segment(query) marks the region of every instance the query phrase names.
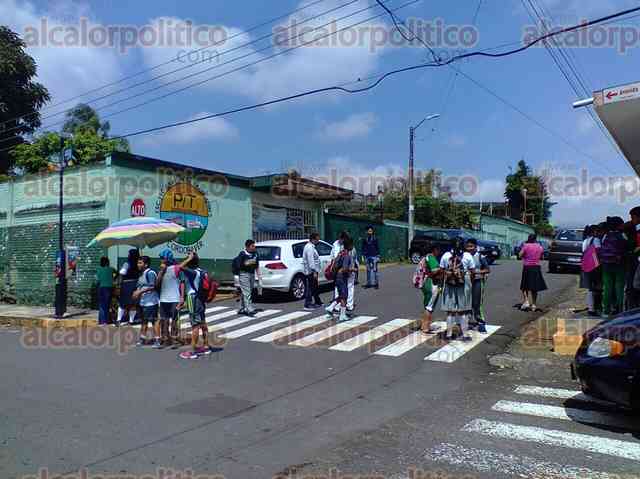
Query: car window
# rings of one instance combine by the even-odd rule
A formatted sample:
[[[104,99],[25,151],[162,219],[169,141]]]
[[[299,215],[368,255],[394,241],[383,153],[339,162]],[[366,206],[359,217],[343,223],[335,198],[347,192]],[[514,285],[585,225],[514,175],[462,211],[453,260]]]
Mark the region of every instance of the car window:
[[[583,241],[583,232],[574,230],[561,230],[556,236],[555,240],[566,241]]]
[[[305,245],[306,247],[307,242],[303,242],[305,243],[298,243],[293,245],[293,252],[294,258],[302,258],[304,249]]]
[[[330,256],[332,251],[332,247],[326,243],[321,242],[317,244],[316,248],[320,256]]]
[[[256,249],[258,254],[259,260],[266,261],[281,260],[281,248],[274,246],[257,246]]]

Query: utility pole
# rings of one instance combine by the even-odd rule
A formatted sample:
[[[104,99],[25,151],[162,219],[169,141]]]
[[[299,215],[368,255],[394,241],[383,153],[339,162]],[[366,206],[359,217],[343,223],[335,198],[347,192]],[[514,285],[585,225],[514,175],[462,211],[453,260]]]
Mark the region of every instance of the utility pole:
[[[64,208],[64,172],[66,159],[64,146],[65,138],[62,134],[60,140],[59,191],[59,248],[56,263],[56,277],[55,300],[55,318],[62,319],[67,309],[67,289],[66,266],[66,254],[64,246],[64,230],[63,226]]]
[[[415,132],[424,122],[440,117],[440,114],[434,114],[425,118],[414,127],[412,125],[409,129],[409,142],[410,146],[409,159],[408,184],[408,195],[409,201],[408,210],[408,252],[411,248],[411,244],[415,234],[415,203],[414,205],[415,197],[414,170],[414,154]]]

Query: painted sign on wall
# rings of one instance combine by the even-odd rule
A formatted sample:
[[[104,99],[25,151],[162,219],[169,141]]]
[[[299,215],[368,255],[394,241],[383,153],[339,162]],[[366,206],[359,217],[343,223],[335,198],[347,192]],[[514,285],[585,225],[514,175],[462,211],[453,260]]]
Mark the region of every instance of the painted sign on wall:
[[[203,239],[209,224],[209,218],[211,214],[211,205],[206,195],[199,187],[188,181],[181,181],[174,183],[169,183],[161,190],[159,199],[156,205],[156,211],[161,218],[183,226],[185,230],[170,245],[172,249],[180,253],[186,253],[200,250],[203,246]]]

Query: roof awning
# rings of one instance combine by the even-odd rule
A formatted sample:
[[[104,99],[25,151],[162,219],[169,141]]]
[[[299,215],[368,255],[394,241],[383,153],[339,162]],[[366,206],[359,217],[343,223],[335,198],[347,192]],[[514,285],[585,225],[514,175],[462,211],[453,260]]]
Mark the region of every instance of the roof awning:
[[[270,190],[274,195],[282,196],[295,197],[301,199],[321,201],[328,201],[349,200],[353,199],[354,191],[304,178],[295,174],[283,174],[281,175],[271,175],[253,178],[252,177],[251,184],[254,189],[263,190]]]
[[[594,93],[594,106],[598,115],[616,142],[636,173],[640,176],[640,82],[615,87],[599,91]]]

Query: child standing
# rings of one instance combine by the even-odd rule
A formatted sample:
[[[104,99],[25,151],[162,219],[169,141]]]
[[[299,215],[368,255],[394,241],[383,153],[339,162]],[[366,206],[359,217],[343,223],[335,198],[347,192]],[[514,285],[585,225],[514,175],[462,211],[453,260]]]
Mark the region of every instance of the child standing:
[[[208,326],[205,313],[206,308],[204,296],[203,283],[205,273],[199,266],[199,258],[197,254],[192,252],[180,266],[181,272],[186,279],[186,303],[189,313],[192,332],[192,350],[181,353],[180,357],[184,359],[197,359],[201,353],[205,355],[211,354],[211,349],[208,340]],[[203,342],[203,347],[198,349],[198,343],[200,332],[202,332]]]
[[[603,284],[603,317],[607,318],[612,314],[622,312],[624,303],[625,272],[623,264],[626,247],[626,239],[622,232],[624,225],[624,220],[619,217],[607,217],[607,231],[602,240],[602,246],[599,252],[600,260],[602,264]]]
[[[176,342],[176,347],[180,344],[179,331],[179,312],[182,308],[184,304],[184,286],[179,266],[175,264],[175,259],[171,250],[165,249],[160,254],[161,263],[156,285],[160,291],[160,321],[163,340],[166,345]]]
[[[475,273],[472,278],[472,302],[473,316],[477,326],[477,331],[481,333],[486,333],[486,322],[484,314],[484,308],[483,304],[484,290],[486,286],[486,279],[490,271],[489,265],[486,259],[478,250],[477,240],[471,237],[466,244],[466,251],[474,258]]]
[[[443,254],[440,265],[444,272],[444,284],[442,309],[447,315],[447,325],[446,340],[453,340],[453,329],[455,322],[459,324],[462,334],[460,338],[464,341],[472,340],[468,332],[469,318],[472,312],[472,287],[471,276],[475,271],[475,266],[473,258],[468,252],[464,251],[464,242],[463,238],[457,238],[453,251]]]
[[[423,333],[428,334],[435,332],[432,328],[432,317],[434,309],[440,294],[440,287],[439,283],[441,276],[441,269],[437,258],[440,254],[440,247],[437,245],[433,245],[430,250],[421,260],[417,268],[414,280],[414,286],[422,291],[423,297],[423,305],[424,311],[420,326],[420,329]]]
[[[349,293],[348,287],[349,279],[355,271],[355,264],[354,259],[351,253],[353,249],[353,240],[350,238],[345,238],[343,245],[344,249],[339,254],[335,262],[336,276],[335,282],[337,291],[337,299],[340,309],[340,313],[338,322],[348,321],[347,310],[347,304]],[[333,310],[328,313],[328,317],[333,318]]]
[[[147,256],[142,256],[138,261],[138,268],[142,273],[138,280],[136,291],[133,294],[133,299],[139,302],[142,312],[142,323],[140,333],[140,337],[136,346],[143,346],[147,342],[148,325],[151,324],[153,336],[153,347],[156,349],[160,347],[160,323],[158,322],[159,302],[159,296],[156,289],[157,273],[150,268],[151,259]]]

